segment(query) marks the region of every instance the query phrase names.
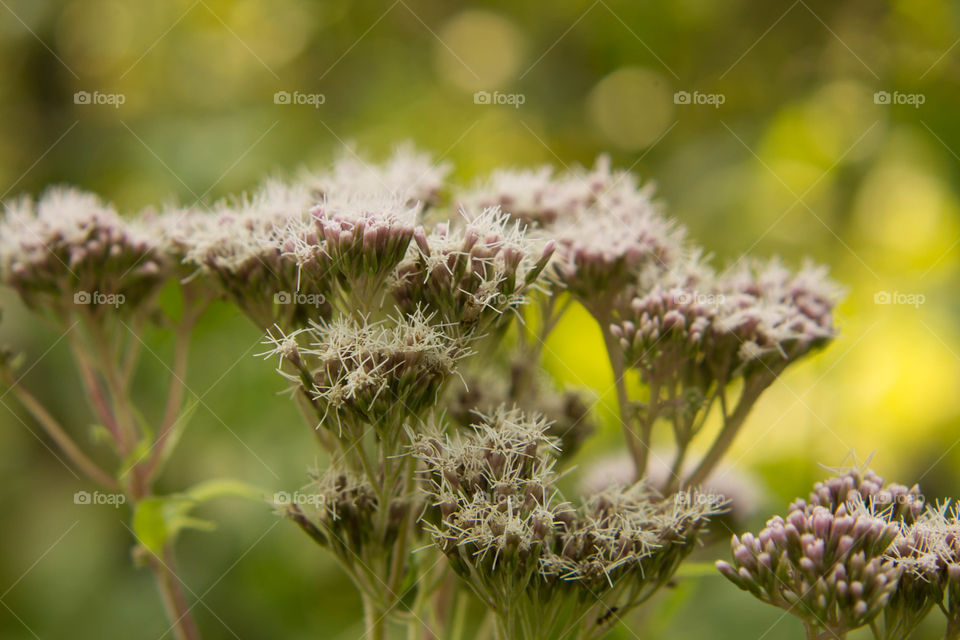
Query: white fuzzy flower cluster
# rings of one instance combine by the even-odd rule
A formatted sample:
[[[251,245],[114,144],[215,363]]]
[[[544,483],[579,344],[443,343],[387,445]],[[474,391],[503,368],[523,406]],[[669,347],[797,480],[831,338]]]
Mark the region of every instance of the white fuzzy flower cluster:
[[[627,171],[613,171],[608,156],[601,156],[591,170],[576,168],[558,175],[551,166],[546,166],[530,169],[497,169],[484,181],[461,196],[460,201],[468,208],[480,209],[497,206],[525,224],[549,228],[553,224],[577,219],[601,202],[606,206],[618,206],[629,201],[642,205],[649,196],[649,190],[638,190],[635,177]]]
[[[311,217],[317,231],[317,239],[323,239],[323,265],[346,282],[357,284],[364,278],[370,279],[379,288],[383,280],[405,256],[416,226],[421,209],[419,203],[410,203],[404,198],[395,194],[382,192],[372,192],[330,196],[311,210]],[[308,246],[298,243],[302,248]]]
[[[448,163],[438,163],[427,153],[419,152],[407,143],[397,147],[393,154],[384,162],[379,164],[365,160],[352,149],[345,152],[328,172],[303,174],[301,181],[319,200],[323,197],[340,197],[344,194],[363,194],[380,193],[397,197],[409,205],[420,203],[424,206],[435,204],[444,189],[446,180],[451,168]]]
[[[296,318],[301,324],[312,318],[326,317],[329,309],[324,303],[329,286],[321,277],[302,281],[298,264],[287,256],[292,247],[290,229],[304,229],[314,198],[304,186],[270,180],[251,195],[235,202],[223,201],[214,206],[212,211],[170,211],[167,216],[166,236],[168,244],[183,253],[183,262],[201,270],[200,276],[209,276],[217,285],[217,289],[263,328],[279,323],[287,326]],[[296,300],[304,300],[305,304],[297,304]]]
[[[125,220],[111,207],[92,194],[68,188],[51,188],[36,202],[26,198],[5,204],[0,224],[0,277],[19,294],[28,306],[55,311],[60,314],[76,310],[78,304],[96,314],[105,308],[133,312],[152,299],[158,288],[170,276],[170,264],[157,240],[148,233],[140,220]]]

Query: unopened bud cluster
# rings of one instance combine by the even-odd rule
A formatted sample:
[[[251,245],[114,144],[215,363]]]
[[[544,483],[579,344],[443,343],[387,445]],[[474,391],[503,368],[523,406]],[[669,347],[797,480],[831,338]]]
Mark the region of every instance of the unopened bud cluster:
[[[774,517],[758,535],[746,534],[732,539],[733,563],[719,561],[716,568],[734,584],[765,602],[780,607],[800,618],[809,632],[843,639],[853,629],[868,625],[877,640],[904,640],[911,637],[930,612],[939,606],[947,616],[947,638],[960,637],[960,524],[957,511],[946,504],[935,507],[925,504],[919,488],[885,482],[873,471],[855,468],[816,484],[808,499],[794,501],[786,518]]]
[[[549,424],[547,435],[558,440],[560,457],[567,458],[577,452],[582,444],[596,429],[596,424],[591,412],[590,398],[585,391],[574,389],[558,390],[555,382],[532,362],[517,358],[502,368],[509,368],[509,376],[503,376],[499,370],[491,370],[488,361],[485,367],[472,367],[463,374],[464,383],[450,386],[445,399],[445,404],[449,418],[460,427],[469,427],[476,419],[477,413],[490,414],[502,405],[518,407],[526,411],[541,413]]]
[[[848,514],[844,505],[834,512],[824,507],[813,507],[809,512],[799,509],[792,510],[786,518],[774,517],[758,535],[746,534],[732,539],[733,565],[718,561],[717,568],[732,582],[761,600],[789,611],[814,627],[821,628],[839,637],[870,622],[887,603],[896,587],[900,572],[892,562],[884,557],[884,552],[897,535],[897,527],[880,518],[865,514]]]
[[[285,515],[291,518],[320,544],[331,549],[346,563],[355,564],[362,558],[379,553],[393,545],[406,523],[409,513],[413,507],[412,499],[404,496],[393,496],[389,502],[385,528],[378,525],[380,502],[375,488],[360,475],[333,467],[302,492],[310,496],[304,505],[292,504],[287,506]]]
[[[625,201],[636,201],[638,192],[643,195],[638,189],[633,175],[623,171],[613,171],[608,156],[601,156],[591,170],[574,169],[565,174],[556,176],[551,166],[515,170],[503,169],[494,171],[487,180],[462,196],[462,201],[469,206],[484,208],[497,206],[525,224],[548,227],[557,222],[574,218],[596,206],[599,199],[603,198],[607,204],[618,205]]]

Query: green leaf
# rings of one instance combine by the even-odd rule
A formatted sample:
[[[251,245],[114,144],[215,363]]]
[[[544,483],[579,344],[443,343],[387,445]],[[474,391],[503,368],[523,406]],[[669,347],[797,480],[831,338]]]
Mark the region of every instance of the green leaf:
[[[261,490],[240,481],[227,479],[220,479],[203,482],[183,492],[164,496],[149,497],[138,503],[133,516],[133,530],[141,545],[155,554],[161,554],[165,545],[174,541],[179,532],[185,529],[194,529],[208,531],[215,529],[215,523],[193,517],[189,514],[196,506],[216,498],[230,496],[247,498],[260,501],[265,493]]]
[[[261,501],[267,492],[262,489],[235,479],[216,479],[202,482],[183,492],[198,503],[221,497],[238,497]]]
[[[101,445],[105,444],[109,446],[111,450],[116,451],[117,447],[115,440],[109,430],[103,424],[92,424],[90,427],[90,433],[91,441],[96,444]]]
[[[121,462],[120,468],[118,472],[118,477],[125,477],[136,465],[149,459],[153,443],[151,438],[142,438],[133,449]]]

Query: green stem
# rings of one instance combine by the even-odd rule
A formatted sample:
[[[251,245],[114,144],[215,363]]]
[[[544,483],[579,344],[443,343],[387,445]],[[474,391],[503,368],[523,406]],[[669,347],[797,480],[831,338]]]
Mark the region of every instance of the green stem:
[[[595,316],[600,324],[613,375],[617,395],[618,407],[621,425],[627,444],[629,452],[634,463],[636,476],[638,480],[644,476],[647,464],[650,441],[650,429],[645,422],[642,427],[643,433],[639,436],[632,427],[631,412],[631,407],[626,387],[624,357],[619,345],[609,329],[610,319],[609,312]]]
[[[364,619],[365,629],[364,640],[384,640],[385,634],[385,622],[386,616],[369,595],[363,593],[362,597],[363,601]]]
[[[175,572],[172,547],[168,544],[163,551],[163,558],[153,556],[150,561],[151,567],[176,639],[181,640],[199,640],[200,636],[182,589],[182,585]]]
[[[746,382],[736,406],[732,413],[724,416],[724,424],[715,441],[696,469],[682,485],[686,487],[702,484],[709,476],[732,443],[737,433],[749,414],[759,396],[774,380],[775,376],[762,375]]]
[[[60,425],[56,419],[44,408],[40,402],[8,375],[3,375],[3,381],[14,393],[23,407],[34,417],[46,433],[76,467],[101,486],[108,489],[114,489],[118,488],[117,482],[105,472],[85,454]]]

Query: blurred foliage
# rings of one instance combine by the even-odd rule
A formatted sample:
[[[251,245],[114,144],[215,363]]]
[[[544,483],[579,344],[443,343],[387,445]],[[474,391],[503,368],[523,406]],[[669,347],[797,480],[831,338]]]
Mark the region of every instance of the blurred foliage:
[[[499,165],[590,163],[601,151],[657,183],[663,203],[726,265],[747,252],[826,261],[850,293],[841,310],[842,336],[826,352],[788,374],[761,402],[727,461],[764,486],[758,521],[825,474],[817,465],[872,458],[877,471],[903,482],[921,481],[929,498],[958,495],[960,401],[959,250],[960,224],[960,90],[960,5],[942,0],[749,2],[700,0],[492,1],[476,5],[428,0],[314,2],[306,0],[4,0],[0,10],[0,194],[36,193],[50,183],[67,182],[100,192],[127,211],[166,201],[207,203],[253,186],[266,174],[325,164],[349,142],[377,154],[408,138],[454,164],[463,183]],[[111,507],[74,505],[71,495],[82,487],[9,397],[0,397],[0,501],[4,518],[0,564],[0,637],[158,638],[168,629],[148,575],[131,567],[127,551],[133,539]],[[265,507],[227,500],[198,508],[198,516],[221,523],[214,533],[186,532],[180,541],[182,575],[207,638],[358,638],[357,597],[328,557]],[[255,358],[260,335],[224,305],[211,310],[195,336],[189,384],[201,404],[164,481],[171,492],[209,478],[233,476],[257,486],[289,490],[303,483],[305,469],[316,462],[312,442],[269,365]],[[800,630],[713,577],[695,578],[647,620],[652,638],[798,637]],[[78,434],[91,423],[64,347],[4,290],[0,341],[26,351],[26,383]],[[610,372],[597,355],[601,342],[584,317],[574,313],[551,341],[549,359],[557,379],[597,389],[599,415],[608,417]],[[170,360],[165,336],[153,336],[137,385],[144,399],[157,397],[150,377]],[[581,466],[619,446],[619,435],[610,424],[577,459]],[[524,94],[521,106],[474,104],[477,90]],[[276,91],[324,94],[321,106],[274,104]],[[77,91],[124,94],[122,106],[75,104]],[[723,105],[674,104],[676,91],[723,94]],[[924,104],[877,104],[874,93],[921,94]],[[924,296],[922,304],[879,304],[883,292]],[[726,554],[723,531],[718,545],[704,550],[701,560]]]

